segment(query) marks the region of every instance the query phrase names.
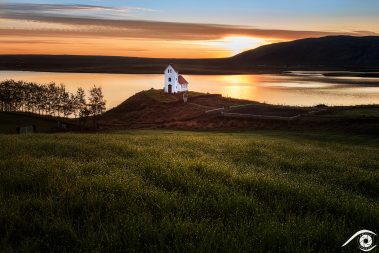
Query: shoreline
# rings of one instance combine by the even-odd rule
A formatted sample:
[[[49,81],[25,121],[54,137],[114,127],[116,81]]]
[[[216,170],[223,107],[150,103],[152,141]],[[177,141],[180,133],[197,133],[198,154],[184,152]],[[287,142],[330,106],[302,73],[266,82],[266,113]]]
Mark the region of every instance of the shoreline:
[[[214,71],[208,72],[210,71],[183,72],[183,74],[190,75],[202,75],[206,76],[227,75],[270,75],[268,74],[300,76],[292,72],[318,72],[325,77],[348,77],[371,78],[379,78],[379,72],[372,71],[363,72],[359,70],[340,71],[336,70],[308,70],[310,69],[302,70],[297,69],[295,70],[276,70],[244,71],[226,71],[220,70]],[[161,74],[161,72],[153,71],[126,71],[118,72],[108,71],[104,72],[98,71],[67,70],[57,69],[52,69],[48,70],[44,69],[34,69],[25,68],[27,69],[0,68],[0,71],[34,72],[47,73],[60,73],[83,74],[108,74],[110,75],[114,74],[137,75],[154,75]],[[322,73],[323,71],[328,73]]]
[[[161,74],[163,69],[169,64],[175,64],[182,74],[203,75],[232,75],[255,74],[287,74],[293,71],[326,71],[325,76],[341,76],[364,77],[379,77],[379,67],[319,65],[298,65],[294,66],[272,65],[256,65],[245,62],[241,62],[233,58],[185,59],[155,58],[122,57],[112,56],[91,56],[69,55],[0,55],[0,71],[23,71],[46,72],[71,73],[93,73],[116,74]]]

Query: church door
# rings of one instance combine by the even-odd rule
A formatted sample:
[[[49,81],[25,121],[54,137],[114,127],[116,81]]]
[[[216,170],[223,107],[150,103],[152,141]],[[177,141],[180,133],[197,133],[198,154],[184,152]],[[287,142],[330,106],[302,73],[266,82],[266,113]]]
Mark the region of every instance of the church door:
[[[168,86],[168,93],[171,94],[172,92],[172,86],[170,83]]]

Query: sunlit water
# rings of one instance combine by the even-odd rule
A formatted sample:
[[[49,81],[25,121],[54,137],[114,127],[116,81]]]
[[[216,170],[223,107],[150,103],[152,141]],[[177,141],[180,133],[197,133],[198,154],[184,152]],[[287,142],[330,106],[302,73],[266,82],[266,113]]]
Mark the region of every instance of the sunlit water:
[[[251,100],[273,104],[310,106],[319,104],[338,105],[379,104],[379,78],[335,77],[326,77],[318,72],[296,72],[290,75],[210,75],[206,76],[200,75],[184,75],[189,82],[189,86],[190,90],[202,92],[217,93],[229,97]],[[87,90],[94,85],[102,87],[107,103],[107,109],[116,106],[134,94],[142,90],[153,88],[159,89],[163,88],[163,75],[152,75],[140,74],[136,75],[124,74],[97,74],[75,73],[58,73],[15,71],[0,71],[0,81],[8,79],[31,81],[39,83],[48,83],[52,81],[65,84],[67,89],[74,92],[79,86]]]

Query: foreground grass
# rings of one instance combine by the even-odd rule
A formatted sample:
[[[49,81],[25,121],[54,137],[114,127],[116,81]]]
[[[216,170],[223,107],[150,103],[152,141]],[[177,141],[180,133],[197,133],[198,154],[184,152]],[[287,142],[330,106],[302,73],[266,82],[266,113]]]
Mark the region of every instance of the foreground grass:
[[[61,252],[75,251],[96,252],[112,251],[153,252],[335,252],[341,251],[341,246],[352,234],[361,229],[375,230],[379,228],[379,162],[377,158],[379,147],[378,141],[361,137],[337,136],[317,134],[269,133],[201,133],[158,131],[133,131],[121,133],[97,134],[61,134],[20,136],[0,134],[0,251]],[[345,251],[356,251],[356,245],[350,245]]]

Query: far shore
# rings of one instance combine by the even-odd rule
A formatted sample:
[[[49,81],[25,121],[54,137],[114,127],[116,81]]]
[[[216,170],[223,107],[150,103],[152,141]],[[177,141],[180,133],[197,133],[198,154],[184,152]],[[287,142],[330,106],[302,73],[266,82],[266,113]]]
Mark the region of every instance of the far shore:
[[[256,65],[243,63],[233,58],[195,59],[144,58],[108,56],[89,56],[67,55],[0,55],[0,70],[5,71],[25,71],[48,72],[77,73],[98,73],[121,74],[161,74],[163,69],[169,64],[175,64],[183,74],[209,75],[227,75],[250,74],[287,74],[291,71],[328,71],[323,75],[330,76],[372,77],[379,77],[379,69],[361,67],[327,66],[280,66]]]

